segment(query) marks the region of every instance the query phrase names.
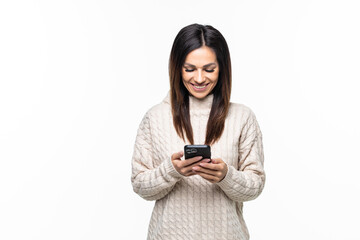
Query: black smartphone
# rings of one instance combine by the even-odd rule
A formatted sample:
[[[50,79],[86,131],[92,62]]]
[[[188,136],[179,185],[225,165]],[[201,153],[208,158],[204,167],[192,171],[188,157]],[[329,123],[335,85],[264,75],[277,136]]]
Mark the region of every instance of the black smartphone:
[[[192,158],[197,156],[201,156],[204,158],[202,159],[207,158],[211,159],[211,149],[209,145],[185,145],[184,147],[185,159]]]

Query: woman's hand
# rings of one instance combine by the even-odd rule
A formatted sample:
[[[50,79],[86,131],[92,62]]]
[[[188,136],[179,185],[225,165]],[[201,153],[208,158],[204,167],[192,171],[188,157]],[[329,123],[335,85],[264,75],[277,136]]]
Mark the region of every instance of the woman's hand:
[[[226,176],[228,169],[226,164],[222,159],[218,158],[214,159],[211,159],[211,163],[207,163],[203,162],[198,165],[200,166],[194,166],[192,169],[194,172],[212,183],[216,183],[221,181]],[[208,160],[210,159],[206,159],[204,160]]]
[[[191,176],[197,174],[192,170],[194,166],[199,166],[200,163],[207,163],[211,161],[212,160],[208,159],[200,160],[203,158],[200,156],[196,157],[187,159],[185,160],[181,160],[182,155],[183,157],[183,152],[181,151],[182,152],[175,153],[171,156],[171,160],[173,164],[173,165],[178,172],[184,176]]]

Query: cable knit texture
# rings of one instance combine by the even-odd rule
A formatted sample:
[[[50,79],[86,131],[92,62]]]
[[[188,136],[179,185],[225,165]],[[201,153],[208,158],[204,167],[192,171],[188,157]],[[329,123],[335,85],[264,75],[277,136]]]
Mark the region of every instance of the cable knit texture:
[[[191,144],[181,139],[177,134],[173,124],[170,101],[170,92],[164,100],[150,109],[143,118],[138,129],[132,160],[132,174],[131,179],[134,191],[143,198],[147,200],[156,200],[148,230],[148,239],[178,240],[183,239],[192,240],[231,239],[242,240],[249,239],[249,233],[243,218],[243,202],[255,199],[262,192],[265,181],[262,134],[253,111],[248,107],[242,104],[231,103],[227,118],[226,118],[224,131],[219,141],[211,146],[212,158],[220,158],[228,165],[228,172],[222,181],[214,184],[209,182],[198,175],[186,177],[177,172],[171,161],[171,155],[184,149],[184,145]],[[206,126],[214,96],[211,94],[201,100],[190,96],[190,114],[195,144],[205,144]]]

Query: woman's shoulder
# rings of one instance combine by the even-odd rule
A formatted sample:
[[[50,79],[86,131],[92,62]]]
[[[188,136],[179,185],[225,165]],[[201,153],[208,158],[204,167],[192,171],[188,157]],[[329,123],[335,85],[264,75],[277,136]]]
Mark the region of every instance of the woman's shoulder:
[[[255,114],[251,107],[250,107],[247,105],[242,103],[238,103],[230,102],[229,112],[229,116],[238,118],[239,117],[244,120],[246,120],[250,118],[256,118]]]
[[[171,108],[169,98],[169,93],[162,101],[152,106],[146,111],[145,116],[160,116],[167,112],[171,111]]]
[[[249,106],[242,103],[238,103],[230,102],[230,106],[229,110],[235,111],[236,113],[245,114],[249,114],[253,112],[251,108]]]

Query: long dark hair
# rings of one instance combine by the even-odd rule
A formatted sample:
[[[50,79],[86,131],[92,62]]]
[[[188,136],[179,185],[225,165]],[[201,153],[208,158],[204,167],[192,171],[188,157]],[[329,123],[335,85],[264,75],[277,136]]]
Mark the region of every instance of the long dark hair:
[[[182,81],[182,68],[188,53],[204,45],[209,47],[215,51],[219,67],[219,74],[218,81],[212,92],[214,96],[212,106],[207,124],[205,143],[210,145],[216,142],[221,136],[224,129],[225,121],[228,111],[230,102],[231,86],[231,64],[230,55],[227,43],[221,33],[216,29],[209,25],[191,24],[181,29],[177,35],[174,41],[171,52],[169,62],[170,92],[171,103],[173,118],[173,123],[178,135],[185,141],[185,136],[191,144],[194,144],[192,127],[191,126],[189,108],[189,93]]]

